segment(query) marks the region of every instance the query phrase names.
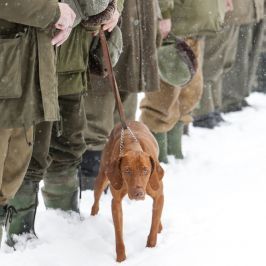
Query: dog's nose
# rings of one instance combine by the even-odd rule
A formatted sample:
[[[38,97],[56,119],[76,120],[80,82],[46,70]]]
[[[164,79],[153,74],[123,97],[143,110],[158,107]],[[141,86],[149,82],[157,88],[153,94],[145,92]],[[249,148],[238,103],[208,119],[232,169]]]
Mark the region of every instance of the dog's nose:
[[[134,198],[137,199],[144,199],[145,194],[143,190],[144,189],[137,188],[134,192]]]

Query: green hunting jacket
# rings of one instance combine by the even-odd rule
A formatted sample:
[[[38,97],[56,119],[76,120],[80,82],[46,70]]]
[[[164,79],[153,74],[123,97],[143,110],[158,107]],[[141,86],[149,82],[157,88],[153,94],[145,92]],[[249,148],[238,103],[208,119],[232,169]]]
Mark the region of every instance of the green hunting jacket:
[[[81,93],[86,91],[88,87],[87,72],[89,56],[90,47],[92,40],[93,36],[92,32],[87,31],[80,23],[73,29],[71,34],[67,41],[63,45],[59,47],[58,52],[57,68],[58,76],[58,91],[59,95],[68,95]],[[120,13],[122,12],[124,0],[117,0],[117,8]]]
[[[5,128],[28,127],[42,121],[53,121],[59,119],[57,84],[57,80],[55,66],[55,50],[51,43],[52,33],[52,27],[60,17],[60,12],[57,0],[40,0],[36,1],[28,0],[0,0],[0,111],[1,115],[0,124],[0,128]]]
[[[156,42],[157,34],[158,13],[156,1],[152,0],[125,0],[122,15],[122,24],[121,29],[123,37],[123,51],[117,64],[115,67],[115,72],[118,86],[120,90],[131,92],[146,92],[159,90],[159,79]]]

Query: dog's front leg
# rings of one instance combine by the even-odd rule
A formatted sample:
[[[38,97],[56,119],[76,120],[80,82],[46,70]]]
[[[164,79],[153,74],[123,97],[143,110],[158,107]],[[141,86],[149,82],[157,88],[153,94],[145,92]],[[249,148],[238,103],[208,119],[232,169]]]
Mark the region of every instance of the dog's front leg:
[[[112,212],[114,227],[115,231],[116,247],[117,261],[120,262],[124,261],[126,259],[124,242],[123,239],[123,220],[122,205],[121,203],[122,199],[117,199],[113,198],[112,203]]]
[[[164,198],[163,194],[162,194],[154,198],[153,199],[153,205],[152,218],[152,222],[149,236],[148,237],[147,243],[147,247],[155,247],[157,242],[157,235],[161,228],[161,216],[164,202]]]

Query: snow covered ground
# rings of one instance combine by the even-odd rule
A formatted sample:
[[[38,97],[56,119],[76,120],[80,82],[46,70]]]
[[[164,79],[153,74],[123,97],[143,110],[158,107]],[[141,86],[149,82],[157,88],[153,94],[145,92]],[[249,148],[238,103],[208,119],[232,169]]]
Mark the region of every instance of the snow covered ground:
[[[126,198],[123,204],[124,214],[124,236],[127,253],[127,261],[121,264],[115,263],[115,247],[113,227],[110,208],[111,194],[102,197],[99,216],[93,217],[89,215],[92,202],[92,192],[83,193],[81,205],[81,210],[84,220],[80,221],[79,217],[74,214],[70,215],[59,211],[45,210],[42,201],[38,210],[36,222],[36,230],[40,239],[25,243],[25,237],[20,237],[16,253],[5,246],[0,253],[0,266],[7,266],[110,266],[114,265],[163,266],[266,266],[266,95],[255,93],[247,100],[254,106],[241,112],[233,113],[224,116],[227,122],[217,129],[213,130],[190,128],[190,137],[184,137],[184,151],[186,158],[182,161],[177,161],[171,156],[169,165],[163,165],[166,174],[164,178],[165,190],[165,206],[162,219],[164,229],[159,237],[157,247],[153,249],[145,248],[146,240],[149,230],[151,218],[151,201],[148,197],[144,202],[131,202]]]

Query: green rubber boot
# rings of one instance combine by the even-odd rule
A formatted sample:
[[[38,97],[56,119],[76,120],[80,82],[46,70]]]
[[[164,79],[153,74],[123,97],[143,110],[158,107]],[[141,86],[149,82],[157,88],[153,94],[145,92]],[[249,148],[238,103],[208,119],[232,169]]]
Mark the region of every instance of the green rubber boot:
[[[7,237],[6,241],[7,245],[14,247],[15,241],[13,237],[15,235],[20,235],[26,233],[31,234],[30,238],[36,237],[35,230],[35,219],[38,202],[39,181],[33,181],[29,179],[24,179],[22,184],[15,197],[10,201],[10,205],[14,207],[16,211],[12,213],[12,218],[9,222],[6,228],[6,233]]]
[[[42,189],[42,194],[46,208],[59,209],[65,211],[70,211],[79,212],[79,183],[77,175],[77,169],[75,168],[59,172],[54,172],[48,171],[44,179],[44,185]]]
[[[168,163],[167,152],[167,133],[153,133],[154,136],[158,144],[159,148],[159,161],[167,164]]]
[[[176,159],[183,159],[184,157],[182,151],[182,137],[184,130],[184,124],[183,122],[179,122],[168,132],[167,133],[167,149],[168,155],[174,155]]]

